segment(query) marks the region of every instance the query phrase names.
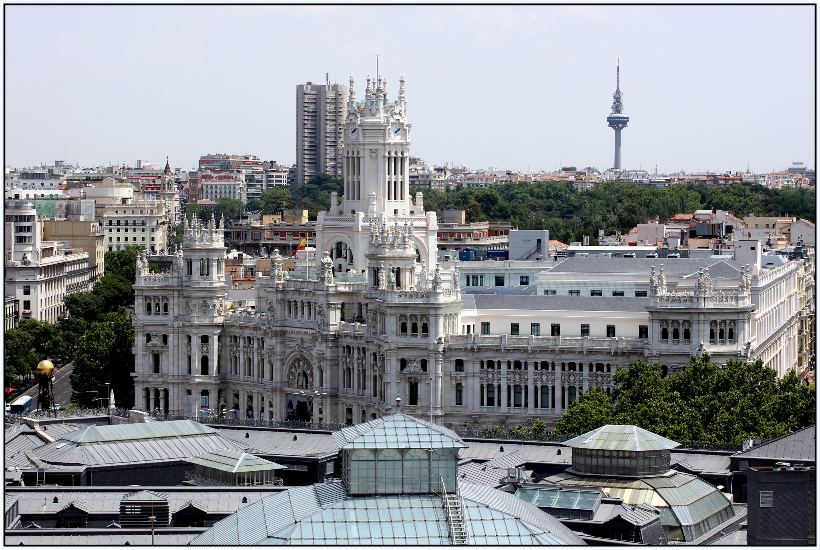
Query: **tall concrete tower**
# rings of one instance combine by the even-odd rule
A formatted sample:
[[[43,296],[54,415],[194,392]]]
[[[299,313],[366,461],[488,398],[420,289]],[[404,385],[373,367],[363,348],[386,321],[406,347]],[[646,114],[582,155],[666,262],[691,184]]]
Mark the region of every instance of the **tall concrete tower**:
[[[629,121],[629,117],[623,114],[623,105],[622,96],[619,85],[619,61],[616,70],[616,89],[613,95],[612,112],[607,118],[608,126],[612,128],[615,132],[615,141],[614,164],[613,168],[617,170],[621,169],[621,132],[627,125]]]
[[[296,101],[296,184],[306,183],[314,175],[324,173],[337,178],[342,178],[343,143],[347,112],[348,90],[345,85],[331,84],[327,75],[325,85],[317,85],[309,82],[297,86]]]

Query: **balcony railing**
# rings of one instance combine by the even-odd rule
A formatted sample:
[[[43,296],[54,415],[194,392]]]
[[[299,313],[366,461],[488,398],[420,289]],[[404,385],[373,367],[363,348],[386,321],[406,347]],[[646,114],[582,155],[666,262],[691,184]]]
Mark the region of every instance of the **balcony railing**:
[[[510,349],[516,349],[552,351],[575,351],[585,353],[603,352],[608,353],[643,353],[648,347],[648,339],[628,337],[577,337],[543,336],[481,335],[472,334],[470,335],[449,335],[445,337],[445,342],[453,346],[499,348],[503,350]]]

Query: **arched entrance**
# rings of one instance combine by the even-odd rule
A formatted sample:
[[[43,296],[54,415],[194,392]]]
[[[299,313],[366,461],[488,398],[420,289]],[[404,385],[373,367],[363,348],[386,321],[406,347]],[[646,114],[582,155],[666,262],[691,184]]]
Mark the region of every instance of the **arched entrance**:
[[[297,355],[289,361],[287,369],[287,400],[285,415],[286,420],[310,422],[312,417],[312,403],[310,397],[312,393],[314,380],[313,368],[308,358],[303,355]]]

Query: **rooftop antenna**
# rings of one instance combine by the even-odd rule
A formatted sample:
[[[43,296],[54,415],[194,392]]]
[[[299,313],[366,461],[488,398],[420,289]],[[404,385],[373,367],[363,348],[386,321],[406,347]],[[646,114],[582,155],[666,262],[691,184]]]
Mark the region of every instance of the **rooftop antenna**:
[[[377,84],[379,81],[379,56],[377,53],[376,57],[377,65]]]

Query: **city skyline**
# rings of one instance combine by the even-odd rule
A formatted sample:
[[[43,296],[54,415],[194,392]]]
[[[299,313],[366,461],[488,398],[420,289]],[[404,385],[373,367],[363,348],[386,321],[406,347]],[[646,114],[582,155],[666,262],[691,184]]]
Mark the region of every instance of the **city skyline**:
[[[604,122],[611,102],[616,61],[620,57],[625,112],[632,120],[623,140],[623,168],[666,171],[782,170],[796,160],[814,166],[813,20],[803,6],[525,6],[365,7],[361,6],[143,7],[127,6],[9,6],[8,44],[26,44],[25,48],[7,47],[7,166],[35,165],[59,159],[86,165],[132,163],[138,158],[158,163],[168,154],[174,166],[193,169],[200,154],[217,152],[248,153],[291,165],[295,148],[295,86],[309,81],[346,83],[352,75],[361,98],[367,76],[375,76],[377,53],[390,100],[395,98],[401,75],[407,82],[415,155],[431,163],[537,172],[569,165],[609,168],[612,162],[612,131]],[[32,44],[21,35],[35,17],[41,37]],[[32,72],[44,74],[55,84],[32,85]],[[294,43],[299,43],[301,57],[292,57]],[[400,40],[394,22],[402,20]]]

